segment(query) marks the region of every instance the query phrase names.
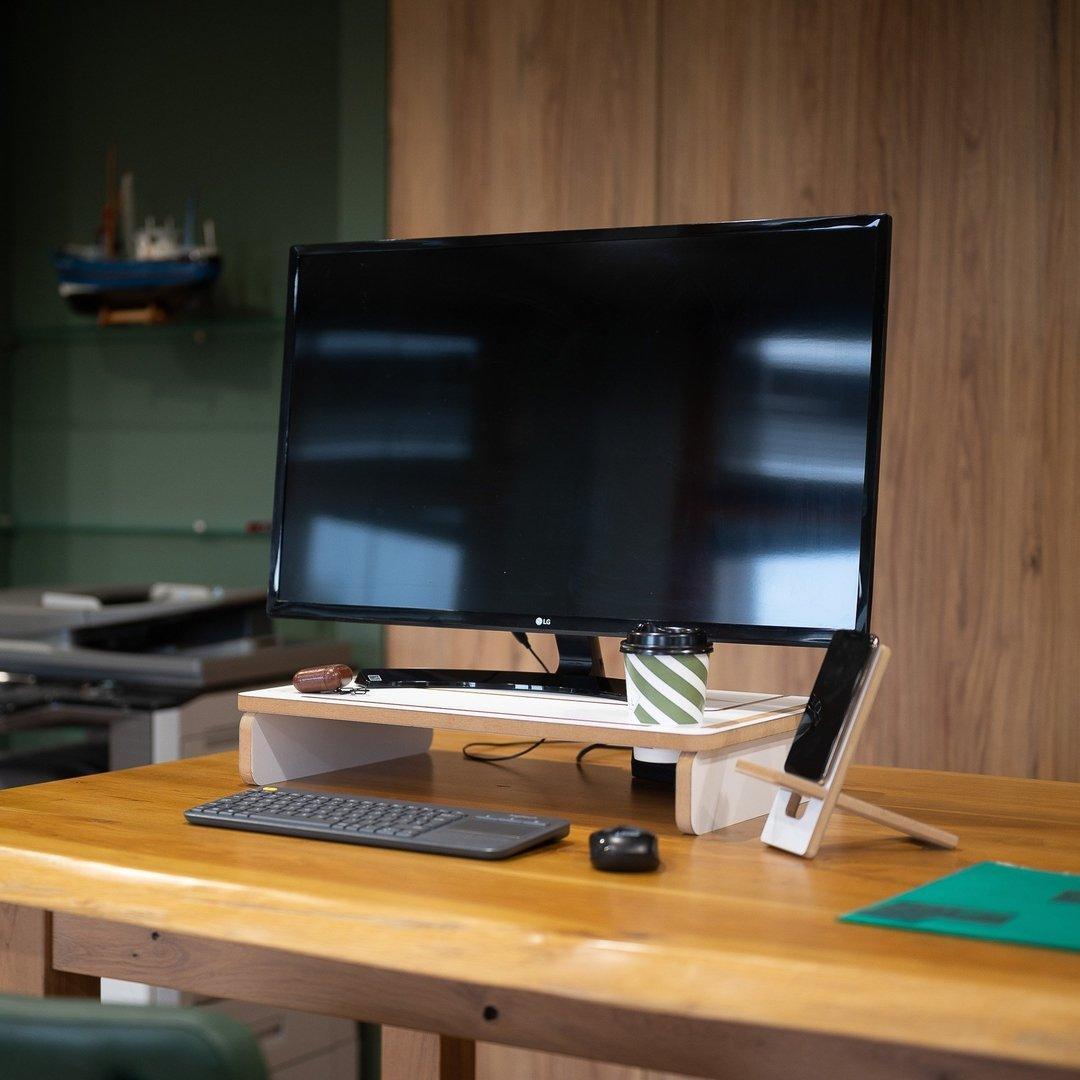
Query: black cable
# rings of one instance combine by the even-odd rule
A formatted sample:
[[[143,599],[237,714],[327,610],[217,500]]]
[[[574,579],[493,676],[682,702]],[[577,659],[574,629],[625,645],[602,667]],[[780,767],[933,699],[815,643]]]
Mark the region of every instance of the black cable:
[[[543,738],[531,742],[524,740],[501,742],[473,741],[461,748],[463,756],[469,760],[490,763],[494,763],[516,759],[530,753],[541,745],[547,743],[552,745],[569,744],[571,740],[550,740]],[[586,755],[598,750],[628,750],[632,748],[613,744],[593,743],[582,747],[575,756],[575,764],[580,767]],[[511,753],[494,755],[478,754],[473,751],[473,747],[485,747],[501,749],[512,747],[524,747]]]
[[[614,750],[630,750],[630,747],[612,744],[596,743],[585,745],[575,756],[575,764],[579,766],[581,765],[585,756],[595,751],[603,749]]]
[[[462,753],[464,757],[470,760],[489,763],[511,760],[526,755],[549,740],[542,738],[531,742],[527,742],[523,740],[501,743],[497,742],[475,741],[462,747]],[[472,752],[471,747],[487,747],[504,748],[524,745],[525,748],[508,754],[496,755],[479,754]]]
[[[514,639],[534,657],[544,672],[550,674],[550,670],[542,659],[536,652],[532,646],[527,635],[522,632],[511,632]]]
[[[542,738],[529,742],[522,740],[501,743],[497,742],[477,741],[465,745],[462,749],[463,756],[469,760],[492,763],[512,760],[526,755],[545,743],[557,744],[570,742],[570,740],[550,740]],[[527,635],[522,632],[512,632],[512,636],[534,657],[547,674],[551,671],[532,647]],[[580,765],[586,755],[597,749],[628,749],[610,744],[594,743],[580,749],[575,758],[575,764]],[[500,748],[525,747],[511,753],[491,755],[474,753],[472,747]]]
[[[491,763],[512,760],[530,753],[548,740],[542,738],[531,742],[527,742],[523,740],[502,743],[479,741],[468,743],[462,749],[462,755],[469,760]],[[545,673],[550,673],[545,663],[535,651],[529,641],[527,634],[520,632],[511,632],[514,639],[536,659]],[[501,748],[523,746],[525,748],[508,754],[490,755],[473,753],[471,747],[478,747]]]

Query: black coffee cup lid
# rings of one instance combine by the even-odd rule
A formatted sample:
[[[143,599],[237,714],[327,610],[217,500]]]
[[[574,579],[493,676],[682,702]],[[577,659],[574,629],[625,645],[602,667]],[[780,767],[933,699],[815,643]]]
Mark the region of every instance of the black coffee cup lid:
[[[660,625],[654,622],[644,622],[637,625],[621,643],[620,650],[624,653],[663,655],[681,655],[711,653],[714,647],[701,628]]]

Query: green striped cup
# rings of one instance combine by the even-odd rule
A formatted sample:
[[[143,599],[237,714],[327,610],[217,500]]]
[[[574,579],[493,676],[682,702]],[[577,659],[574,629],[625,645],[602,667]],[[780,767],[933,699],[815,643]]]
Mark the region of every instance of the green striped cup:
[[[712,645],[702,631],[691,628],[659,626],[653,622],[638,625],[621,644],[625,665],[628,705],[630,716],[634,721],[648,726],[677,727],[703,723],[709,661]]]

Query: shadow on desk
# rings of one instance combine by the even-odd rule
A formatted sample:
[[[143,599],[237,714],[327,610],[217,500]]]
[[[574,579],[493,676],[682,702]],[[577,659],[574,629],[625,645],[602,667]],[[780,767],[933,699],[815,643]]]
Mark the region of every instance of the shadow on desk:
[[[659,832],[679,835],[673,820],[674,787],[629,778],[629,752],[597,750],[578,766],[573,760],[577,745],[547,744],[531,755],[504,762],[478,762],[465,758],[458,749],[436,749],[431,752],[302,779],[282,785],[324,790],[362,791],[375,797],[398,798],[471,806],[479,799],[485,807],[544,816],[569,817],[578,825],[603,825],[627,819]]]

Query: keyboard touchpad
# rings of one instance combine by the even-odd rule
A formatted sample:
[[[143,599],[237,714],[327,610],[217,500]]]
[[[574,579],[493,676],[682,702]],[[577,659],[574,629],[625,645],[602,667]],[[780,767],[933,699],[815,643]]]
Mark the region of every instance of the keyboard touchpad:
[[[525,823],[474,818],[468,821],[452,826],[454,832],[490,836],[524,836],[530,831],[530,826]]]

